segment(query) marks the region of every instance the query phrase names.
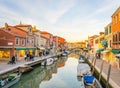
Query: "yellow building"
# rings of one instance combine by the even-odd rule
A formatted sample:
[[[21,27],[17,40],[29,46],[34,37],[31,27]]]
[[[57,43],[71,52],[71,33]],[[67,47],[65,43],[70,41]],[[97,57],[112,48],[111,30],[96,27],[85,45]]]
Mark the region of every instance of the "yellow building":
[[[105,26],[104,30],[105,28],[105,40],[107,41],[108,45],[108,46],[104,52],[102,53],[104,53],[104,57],[107,62],[112,61],[113,63],[113,53],[111,52],[112,48],[111,49],[112,41],[112,29],[111,25],[113,24],[110,23],[106,26]]]
[[[102,40],[104,40],[104,36],[105,38],[104,33],[105,32],[101,32],[99,33],[100,35],[94,39],[94,53],[99,52],[104,48],[101,43]]]

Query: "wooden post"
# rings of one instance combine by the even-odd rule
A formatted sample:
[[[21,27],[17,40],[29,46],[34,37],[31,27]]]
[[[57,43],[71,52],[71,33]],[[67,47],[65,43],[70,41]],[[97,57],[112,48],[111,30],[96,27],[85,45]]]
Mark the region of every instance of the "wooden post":
[[[103,59],[101,66],[99,78],[99,82],[100,81],[103,68],[104,61]]]
[[[111,69],[111,64],[109,64],[108,74],[107,79],[106,88],[108,88],[109,81]]]
[[[92,75],[93,75],[96,63],[96,58],[94,58],[94,62],[93,67]]]

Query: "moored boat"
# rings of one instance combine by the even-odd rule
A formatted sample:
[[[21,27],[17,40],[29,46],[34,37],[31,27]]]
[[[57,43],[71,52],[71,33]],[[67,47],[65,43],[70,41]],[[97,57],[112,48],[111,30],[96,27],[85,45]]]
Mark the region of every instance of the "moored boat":
[[[7,77],[3,78],[0,79],[0,88],[8,88],[15,84],[20,80],[21,74],[20,72],[14,72],[16,73],[9,74]]]
[[[54,63],[54,59],[53,58],[49,58],[47,59],[43,62],[40,64],[45,66],[46,65],[50,65]]]
[[[85,62],[83,57],[84,56],[80,55],[78,61],[80,63],[84,63]]]
[[[78,76],[91,75],[91,69],[89,65],[85,63],[79,63],[77,67],[77,76]]]
[[[86,88],[92,88],[90,87],[95,88],[103,88],[99,81],[93,76],[91,76],[85,75],[84,77],[83,75],[83,80],[85,87]]]

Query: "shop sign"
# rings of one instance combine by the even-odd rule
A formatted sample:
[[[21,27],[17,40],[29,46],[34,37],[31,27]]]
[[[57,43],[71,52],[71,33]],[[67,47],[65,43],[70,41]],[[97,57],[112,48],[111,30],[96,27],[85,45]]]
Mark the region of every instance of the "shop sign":
[[[13,45],[13,42],[8,42],[8,45]]]

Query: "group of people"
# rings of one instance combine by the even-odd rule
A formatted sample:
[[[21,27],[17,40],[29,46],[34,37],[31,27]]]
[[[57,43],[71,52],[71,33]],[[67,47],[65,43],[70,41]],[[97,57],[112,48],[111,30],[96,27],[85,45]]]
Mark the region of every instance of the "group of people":
[[[30,54],[26,54],[24,57],[25,61],[34,61],[34,55]]]
[[[47,50],[43,50],[39,52],[39,57],[44,56],[50,55],[49,54],[50,51]]]

